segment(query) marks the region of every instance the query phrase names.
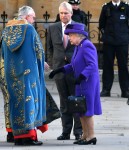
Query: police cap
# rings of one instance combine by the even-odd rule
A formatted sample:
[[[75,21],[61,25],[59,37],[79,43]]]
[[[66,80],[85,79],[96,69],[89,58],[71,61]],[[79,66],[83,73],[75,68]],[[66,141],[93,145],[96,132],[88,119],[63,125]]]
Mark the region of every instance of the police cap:
[[[74,4],[79,4],[77,5],[81,4],[80,0],[69,0],[69,2],[67,3]]]

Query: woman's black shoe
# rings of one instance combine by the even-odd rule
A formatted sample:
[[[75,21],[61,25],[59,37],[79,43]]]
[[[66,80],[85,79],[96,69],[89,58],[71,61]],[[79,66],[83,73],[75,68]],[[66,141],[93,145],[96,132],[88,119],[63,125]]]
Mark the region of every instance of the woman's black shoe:
[[[8,132],[7,137],[7,142],[14,142],[14,137],[12,132]]]
[[[97,139],[95,138],[90,139],[92,140],[86,141],[88,140],[83,140],[78,143],[80,145],[86,145],[91,144],[96,145]]]
[[[32,146],[30,145],[35,146],[42,145],[43,143],[43,142],[30,139],[31,138],[21,138],[23,139],[19,139],[15,140],[15,145],[19,145],[28,146]]]

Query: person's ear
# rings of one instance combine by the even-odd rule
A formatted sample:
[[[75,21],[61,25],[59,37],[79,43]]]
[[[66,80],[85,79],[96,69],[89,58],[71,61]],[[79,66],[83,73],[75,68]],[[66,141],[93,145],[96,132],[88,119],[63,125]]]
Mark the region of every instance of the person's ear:
[[[28,14],[25,18],[27,21],[29,16],[28,17]]]

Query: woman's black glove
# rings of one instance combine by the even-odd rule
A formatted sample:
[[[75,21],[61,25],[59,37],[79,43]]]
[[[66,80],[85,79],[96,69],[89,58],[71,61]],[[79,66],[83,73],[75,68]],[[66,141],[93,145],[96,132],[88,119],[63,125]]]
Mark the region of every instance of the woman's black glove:
[[[49,77],[51,79],[57,74],[61,72],[62,72],[66,71],[64,69],[64,67],[62,67],[57,69],[56,69],[50,72]]]
[[[80,84],[82,80],[86,79],[85,78],[85,76],[81,74],[80,74],[78,78],[75,79],[75,84]]]

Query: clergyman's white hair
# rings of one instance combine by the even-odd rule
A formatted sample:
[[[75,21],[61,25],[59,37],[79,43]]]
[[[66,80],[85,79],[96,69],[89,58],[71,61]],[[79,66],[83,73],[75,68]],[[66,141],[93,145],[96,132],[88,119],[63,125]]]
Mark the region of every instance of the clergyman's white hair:
[[[18,16],[25,16],[35,13],[32,7],[28,6],[22,6],[20,9],[19,7]]]

